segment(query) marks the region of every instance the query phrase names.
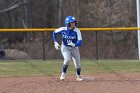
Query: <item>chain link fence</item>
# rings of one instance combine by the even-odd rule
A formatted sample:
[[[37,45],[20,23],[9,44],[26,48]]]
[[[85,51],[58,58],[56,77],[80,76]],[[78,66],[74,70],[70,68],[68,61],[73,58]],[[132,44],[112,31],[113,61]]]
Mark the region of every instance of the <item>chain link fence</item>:
[[[1,19],[0,26],[2,28],[53,28],[53,27],[57,28],[60,26],[64,26],[64,21],[63,23],[64,18],[68,15],[74,15],[77,19],[77,27],[87,27],[85,28],[93,27],[136,27],[136,1],[134,0],[85,0],[70,0],[41,0],[39,3],[38,0],[0,0],[0,21]],[[83,59],[138,59],[137,31],[82,31],[83,45],[80,49],[81,57]],[[6,53],[5,59],[14,59],[31,60],[62,59],[61,52],[55,50],[52,38],[52,32],[0,32],[0,42],[4,49]]]

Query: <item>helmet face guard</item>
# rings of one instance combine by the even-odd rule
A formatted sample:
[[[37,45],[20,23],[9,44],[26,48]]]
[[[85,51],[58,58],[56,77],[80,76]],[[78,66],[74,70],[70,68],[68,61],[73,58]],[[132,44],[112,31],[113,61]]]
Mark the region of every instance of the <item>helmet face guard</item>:
[[[75,26],[76,24],[76,18],[72,16],[67,16],[65,19],[65,25],[68,27],[70,27],[70,23],[73,22],[75,22]]]

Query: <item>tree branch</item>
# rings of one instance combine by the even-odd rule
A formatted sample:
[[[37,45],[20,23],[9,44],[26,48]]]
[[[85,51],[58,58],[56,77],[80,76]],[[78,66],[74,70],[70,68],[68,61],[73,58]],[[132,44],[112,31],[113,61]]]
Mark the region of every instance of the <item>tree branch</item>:
[[[17,8],[21,5],[26,4],[24,3],[18,3],[16,4],[15,4],[12,6],[6,9],[0,10],[0,14],[1,13],[13,10],[13,9]]]

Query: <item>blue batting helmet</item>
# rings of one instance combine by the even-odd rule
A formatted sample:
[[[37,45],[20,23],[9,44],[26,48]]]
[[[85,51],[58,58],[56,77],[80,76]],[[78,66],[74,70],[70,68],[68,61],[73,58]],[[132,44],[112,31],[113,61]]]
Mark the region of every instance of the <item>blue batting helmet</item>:
[[[65,19],[65,24],[66,26],[70,26],[69,23],[71,22],[75,22],[76,24],[76,18],[72,16],[67,16]]]

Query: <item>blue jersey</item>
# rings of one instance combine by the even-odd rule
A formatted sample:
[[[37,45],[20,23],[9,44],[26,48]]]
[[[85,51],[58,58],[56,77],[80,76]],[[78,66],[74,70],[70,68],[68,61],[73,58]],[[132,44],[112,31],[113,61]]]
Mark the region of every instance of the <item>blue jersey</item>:
[[[82,38],[81,33],[79,29],[75,27],[73,30],[71,30],[66,27],[61,27],[57,29],[53,32],[53,38],[54,42],[57,42],[57,36],[58,34],[61,35],[62,39],[62,44],[66,46],[69,46],[68,43],[73,42],[75,45],[75,47],[83,45],[82,44]]]

